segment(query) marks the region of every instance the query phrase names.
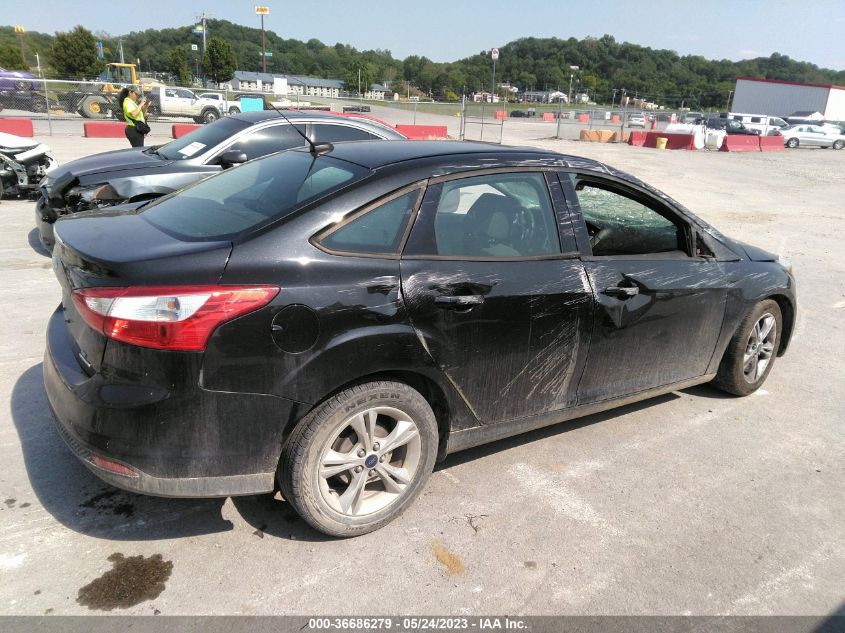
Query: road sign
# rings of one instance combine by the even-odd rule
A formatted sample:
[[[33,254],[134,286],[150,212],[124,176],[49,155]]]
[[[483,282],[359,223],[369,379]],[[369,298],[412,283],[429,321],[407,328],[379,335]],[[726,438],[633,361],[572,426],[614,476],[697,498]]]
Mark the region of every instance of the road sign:
[[[264,54],[265,57],[272,57],[273,55],[274,54],[270,51],[266,51]],[[259,54],[261,54],[260,52]]]
[[[270,11],[269,12],[269,7],[265,6],[257,6],[256,4],[255,9],[255,14],[258,15],[269,15]]]
[[[20,34],[26,33],[25,32],[25,28],[21,25],[15,25],[14,28],[14,32]]]
[[[491,52],[491,56],[493,60],[498,60],[499,56],[499,49],[497,48],[493,48]]]
[[[198,47],[199,48],[197,44],[191,44],[191,50],[194,51],[198,51]]]

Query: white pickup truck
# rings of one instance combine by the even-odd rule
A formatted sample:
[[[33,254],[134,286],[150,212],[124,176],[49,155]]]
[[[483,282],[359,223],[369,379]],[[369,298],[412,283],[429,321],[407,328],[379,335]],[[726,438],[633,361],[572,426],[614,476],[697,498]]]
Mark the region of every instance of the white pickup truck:
[[[227,100],[224,93],[209,92],[207,93],[202,93],[197,96],[201,99],[206,99],[215,103],[221,113],[228,114],[238,114],[241,110],[239,100]]]
[[[219,119],[226,110],[222,109],[219,101],[199,96],[190,90],[185,88],[165,86],[155,86],[144,92],[150,104],[146,117],[153,119],[160,116],[177,117],[189,117],[200,123],[210,123]]]

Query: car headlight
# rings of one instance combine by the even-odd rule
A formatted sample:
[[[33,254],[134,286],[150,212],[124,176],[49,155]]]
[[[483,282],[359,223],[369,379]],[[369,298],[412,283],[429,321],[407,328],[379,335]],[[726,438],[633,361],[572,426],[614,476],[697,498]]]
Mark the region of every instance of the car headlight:
[[[87,207],[96,206],[106,204],[114,204],[124,199],[115,191],[111,184],[101,184],[75,187],[68,191],[65,197],[69,205],[81,205]]]
[[[777,262],[787,273],[792,274],[793,268],[791,261],[779,256]]]

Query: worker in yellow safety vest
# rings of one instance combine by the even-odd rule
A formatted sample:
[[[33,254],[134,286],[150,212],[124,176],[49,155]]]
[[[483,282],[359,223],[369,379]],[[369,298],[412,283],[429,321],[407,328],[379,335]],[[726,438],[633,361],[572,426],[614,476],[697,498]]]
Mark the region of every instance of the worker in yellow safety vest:
[[[118,100],[121,106],[124,118],[127,123],[125,130],[125,134],[132,147],[144,147],[144,135],[151,131],[145,120],[145,116],[149,103],[143,95],[139,100],[140,91],[137,86],[131,85],[121,90]]]

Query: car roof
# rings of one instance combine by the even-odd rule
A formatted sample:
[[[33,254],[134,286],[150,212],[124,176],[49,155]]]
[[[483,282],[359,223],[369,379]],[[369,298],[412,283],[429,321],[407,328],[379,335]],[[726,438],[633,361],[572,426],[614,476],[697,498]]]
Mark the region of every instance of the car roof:
[[[540,163],[552,165],[577,166],[592,169],[607,170],[606,165],[590,159],[560,154],[550,151],[527,147],[515,147],[476,142],[456,141],[395,141],[388,143],[377,141],[358,141],[350,143],[338,143],[329,154],[333,157],[352,162],[371,169],[375,169],[402,162],[430,159],[441,159],[444,164],[453,163],[455,158],[479,167],[519,166],[529,160],[532,165]],[[496,164],[491,164],[491,158],[496,158]]]
[[[272,110],[265,110],[242,112],[237,114],[229,115],[233,118],[252,124],[260,123],[268,120],[281,118],[281,114],[291,120],[306,119],[318,119],[322,118],[340,120],[348,120],[348,118],[341,117],[329,112],[317,110],[286,110],[280,108],[279,112]]]

